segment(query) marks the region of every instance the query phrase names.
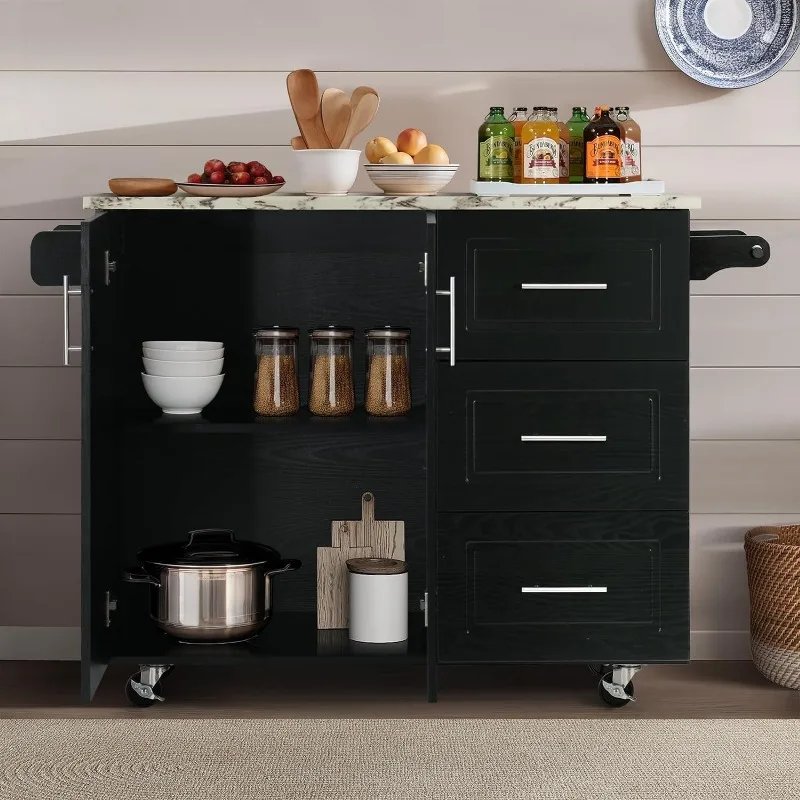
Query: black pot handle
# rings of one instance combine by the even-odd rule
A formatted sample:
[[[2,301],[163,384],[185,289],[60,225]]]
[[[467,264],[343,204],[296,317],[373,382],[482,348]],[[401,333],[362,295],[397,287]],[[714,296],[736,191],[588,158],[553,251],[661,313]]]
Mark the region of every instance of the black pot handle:
[[[298,570],[302,566],[302,562],[297,559],[285,559],[278,566],[265,572],[265,577],[274,575],[285,572]]]
[[[202,545],[215,544],[233,545],[236,541],[234,531],[230,529],[216,528],[209,528],[205,529],[198,529],[190,531],[188,541],[184,548],[187,549],[196,544]]]
[[[135,583],[140,583],[149,584],[160,588],[161,584],[158,580],[143,570],[139,569],[140,570],[127,570],[123,572],[123,578],[126,582]]]

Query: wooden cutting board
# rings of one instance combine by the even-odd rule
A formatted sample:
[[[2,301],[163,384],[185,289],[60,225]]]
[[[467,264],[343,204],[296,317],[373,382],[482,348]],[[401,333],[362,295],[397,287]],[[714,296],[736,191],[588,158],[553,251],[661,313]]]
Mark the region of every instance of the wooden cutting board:
[[[380,557],[405,560],[404,521],[375,520],[375,497],[370,491],[362,494],[362,518],[358,520],[336,520],[331,523],[331,547],[317,547],[317,625],[319,629],[346,628],[349,623],[349,581],[346,561],[351,558]]]

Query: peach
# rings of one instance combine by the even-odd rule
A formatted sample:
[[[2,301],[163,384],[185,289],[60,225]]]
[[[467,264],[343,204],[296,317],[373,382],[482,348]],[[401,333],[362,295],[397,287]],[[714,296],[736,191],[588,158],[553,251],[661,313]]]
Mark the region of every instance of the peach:
[[[380,159],[380,164],[391,164],[398,165],[396,164],[409,165],[414,163],[413,159],[408,153],[398,151],[387,155]]]
[[[431,144],[422,148],[414,157],[414,163],[419,164],[450,164],[448,153],[442,147],[436,144]]]
[[[397,152],[397,148],[393,142],[387,138],[383,137],[374,137],[368,141],[365,147],[365,155],[370,164],[374,164],[379,163],[382,158],[387,155],[392,154]]]
[[[399,151],[407,153],[413,157],[427,145],[427,138],[424,132],[415,128],[409,128],[404,130],[398,135],[396,144]]]

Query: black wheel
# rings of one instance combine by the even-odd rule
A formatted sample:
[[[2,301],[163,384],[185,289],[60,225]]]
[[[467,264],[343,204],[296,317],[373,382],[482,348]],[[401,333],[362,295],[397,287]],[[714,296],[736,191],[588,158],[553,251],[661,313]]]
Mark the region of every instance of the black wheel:
[[[130,703],[135,706],[144,708],[152,706],[156,701],[152,699],[143,697],[132,687],[132,682],[141,682],[141,673],[137,671],[126,681],[125,688],[125,694]],[[153,688],[155,694],[162,694],[161,678]],[[162,677],[162,680],[173,668],[172,666]]]
[[[613,672],[607,672],[601,678],[598,684],[598,690],[601,700],[611,707],[623,707],[629,703],[631,699],[623,698],[619,698],[609,693],[603,685],[603,681],[611,683],[613,679]],[[625,686],[625,692],[632,698],[634,694],[634,686],[632,681]]]

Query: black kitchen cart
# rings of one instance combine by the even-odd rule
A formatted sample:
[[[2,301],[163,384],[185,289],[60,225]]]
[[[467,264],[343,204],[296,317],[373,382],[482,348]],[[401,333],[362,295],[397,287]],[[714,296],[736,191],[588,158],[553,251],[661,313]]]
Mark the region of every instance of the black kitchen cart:
[[[65,299],[64,357],[79,349],[83,373],[82,694],[90,702],[110,660],[131,661],[141,704],[153,703],[171,666],[187,663],[230,663],[259,657],[418,658],[427,662],[429,699],[436,700],[438,664],[577,662],[594,665],[603,701],[622,706],[633,696],[632,676],[646,663],[687,661],[689,654],[688,403],[689,279],[706,277],[724,266],[757,266],[769,259],[768,243],[734,230],[690,235],[688,209],[509,210],[463,197],[453,210],[429,210],[424,199],[343,198],[341,210],[318,210],[305,198],[224,211],[217,200],[148,208],[148,202],[100,198],[109,207],[88,221],[37,235],[32,245],[32,273],[37,283],[62,285]],[[400,419],[368,418],[362,406],[345,418],[256,418],[251,407],[254,364],[252,329],[281,323],[305,329],[330,322],[361,329],[389,323],[411,328],[413,413]],[[211,646],[180,644],[161,633],[149,619],[146,589],[121,581],[140,548],[183,538],[189,529],[222,526],[304,562],[301,571],[276,579],[274,620],[250,642]],[[329,536],[330,520],[353,518],[364,490],[375,493],[380,518],[405,520],[410,580],[410,637],[403,646],[367,646],[349,642],[346,631],[315,630],[315,551]],[[225,342],[225,379],[219,395],[199,418],[164,417],[143,392],[140,342],[150,339],[205,339]],[[81,345],[69,345],[69,295],[81,294]],[[363,398],[363,342],[356,343],[356,398]],[[306,343],[300,353],[302,403],[308,390]]]

